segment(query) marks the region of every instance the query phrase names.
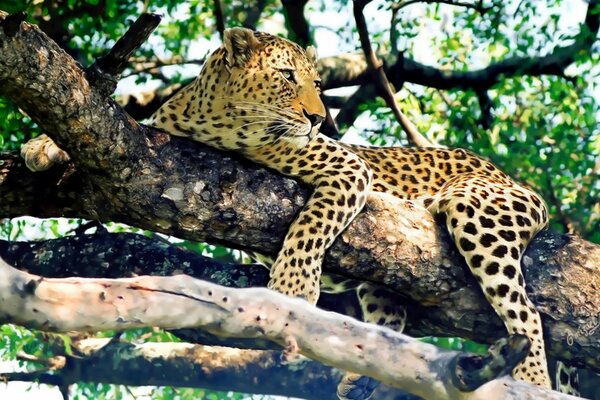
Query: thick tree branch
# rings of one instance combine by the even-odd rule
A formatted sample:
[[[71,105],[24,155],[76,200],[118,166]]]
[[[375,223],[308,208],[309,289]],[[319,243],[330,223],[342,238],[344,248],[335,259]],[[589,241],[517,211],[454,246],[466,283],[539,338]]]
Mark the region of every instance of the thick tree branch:
[[[289,297],[267,289],[232,289],[180,275],[169,277],[142,277],[121,279],[92,279],[80,278],[48,279],[16,270],[0,260],[0,320],[39,329],[61,331],[90,331],[151,326],[168,328],[196,327],[221,336],[266,339],[286,348],[288,352],[298,352],[314,360],[369,376],[427,399],[486,399],[490,397],[509,399],[566,399],[570,397],[517,381],[508,376],[494,380],[480,387],[486,381],[474,380],[473,391],[465,392],[458,389],[460,369],[477,357],[440,349],[379,326],[360,322],[338,314],[321,311],[303,300]],[[520,359],[513,359],[504,373],[508,373]],[[506,351],[518,351],[519,345],[509,344]]]
[[[54,180],[35,178],[17,161],[4,163],[0,183],[0,215],[84,216],[105,221],[116,221],[193,240],[204,240],[271,253],[275,253],[289,223],[306,199],[307,191],[292,181],[194,143],[138,126],[111,101],[98,95],[86,83],[78,66],[34,27],[24,25],[15,37],[8,38],[0,28],[0,94],[8,95],[53,135],[75,160],[77,171],[59,182],[61,173],[56,173]],[[499,335],[505,331],[471,278],[467,275],[453,247],[425,210],[391,199],[384,201],[373,198],[366,209],[329,251],[325,267],[331,271],[381,283],[423,304],[429,304],[426,314],[439,323],[429,326],[428,333],[440,333],[449,326],[459,336],[478,337],[484,325]],[[550,354],[599,370],[600,331],[594,328],[600,303],[594,266],[598,264],[599,247],[576,238],[569,240],[557,235],[544,235],[532,243],[525,269],[533,292],[532,299],[544,314]],[[31,193],[43,193],[49,201],[48,207],[40,209]],[[30,196],[20,197],[22,191]],[[21,176],[18,180],[6,177]]]

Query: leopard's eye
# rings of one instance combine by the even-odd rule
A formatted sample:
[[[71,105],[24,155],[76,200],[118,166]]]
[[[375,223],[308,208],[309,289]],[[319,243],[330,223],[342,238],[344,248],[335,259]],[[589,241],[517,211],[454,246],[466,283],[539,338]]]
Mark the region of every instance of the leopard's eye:
[[[314,82],[315,88],[317,88],[319,90],[323,89],[322,88],[322,84],[321,80],[315,80]]]
[[[289,69],[284,69],[286,70],[281,70],[281,72],[284,78],[289,81],[294,83],[298,83],[297,82],[295,78],[295,74],[293,70]]]

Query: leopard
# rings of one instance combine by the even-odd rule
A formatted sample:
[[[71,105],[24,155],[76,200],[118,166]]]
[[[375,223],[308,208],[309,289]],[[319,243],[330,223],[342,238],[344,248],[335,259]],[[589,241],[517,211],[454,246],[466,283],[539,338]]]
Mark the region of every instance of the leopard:
[[[304,48],[282,37],[239,27],[227,29],[223,36],[223,44],[210,55],[196,79],[161,106],[147,123],[173,135],[184,137],[227,152],[235,152],[252,161],[309,185],[312,193],[289,227],[276,258],[270,262],[269,288],[316,304],[320,291],[345,286],[327,279],[328,275],[322,273],[322,264],[326,250],[363,208],[371,192],[382,193],[413,202],[440,216],[486,299],[504,323],[508,333],[526,335],[531,343],[529,353],[513,371],[513,377],[547,388],[551,386],[545,350],[541,317],[526,292],[521,260],[525,249],[534,236],[548,225],[548,209],[541,197],[532,190],[518,183],[489,161],[467,150],[436,147],[380,147],[345,144],[319,132],[327,113],[322,98],[322,83],[316,67],[317,56],[314,47]],[[377,296],[379,290],[366,284],[355,286],[366,321],[387,325],[401,332],[406,322],[405,309],[386,303],[385,296]],[[33,168],[47,168],[49,156],[38,155],[40,149],[64,159],[69,157],[52,146],[50,138],[40,138],[41,144],[25,146],[22,153]],[[350,374],[338,390],[339,398],[369,398],[372,387],[357,396],[355,389],[362,377]]]

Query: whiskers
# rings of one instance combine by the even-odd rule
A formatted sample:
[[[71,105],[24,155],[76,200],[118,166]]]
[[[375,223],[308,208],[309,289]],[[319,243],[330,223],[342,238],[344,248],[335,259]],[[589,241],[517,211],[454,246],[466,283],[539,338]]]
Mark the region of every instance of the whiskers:
[[[235,120],[243,120],[245,123],[235,128],[233,132],[246,131],[246,134],[260,136],[265,134],[270,134],[274,136],[273,141],[284,139],[295,139],[308,137],[311,132],[311,128],[304,119],[297,112],[274,105],[247,101],[237,101],[231,105],[231,109],[245,112],[231,117]]]

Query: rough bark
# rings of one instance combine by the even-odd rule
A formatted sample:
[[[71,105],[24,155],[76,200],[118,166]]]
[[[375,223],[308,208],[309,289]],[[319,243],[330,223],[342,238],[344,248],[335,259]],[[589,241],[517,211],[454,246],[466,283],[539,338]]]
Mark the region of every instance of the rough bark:
[[[307,191],[296,183],[232,156],[140,126],[128,116],[110,99],[101,96],[87,82],[80,66],[33,26],[24,24],[12,37],[0,29],[0,94],[10,97],[70,153],[77,167],[75,172],[63,177],[62,171],[51,171],[39,178],[27,173],[15,157],[5,156],[0,173],[0,215],[79,216],[106,221],[116,221],[193,240],[203,240],[272,253],[276,251],[288,224],[306,199]],[[504,330],[464,268],[452,245],[425,210],[391,199],[374,199],[331,249],[324,268],[347,275],[382,283],[419,303],[419,312],[435,323],[426,323],[414,333],[454,334],[479,338],[484,328],[501,336]],[[600,362],[598,319],[599,300],[597,270],[600,248],[579,239],[547,234],[535,239],[526,258],[525,268],[533,299],[544,314],[550,354],[598,370]],[[42,193],[41,201],[33,196]]]

